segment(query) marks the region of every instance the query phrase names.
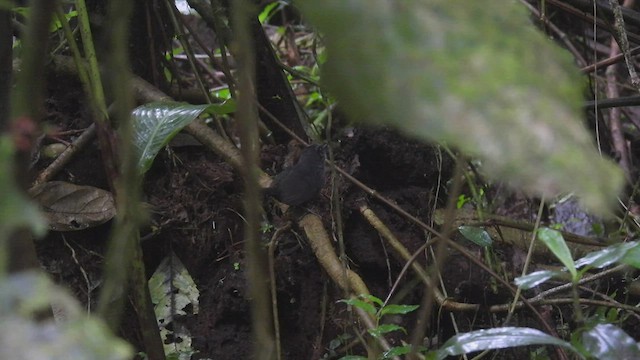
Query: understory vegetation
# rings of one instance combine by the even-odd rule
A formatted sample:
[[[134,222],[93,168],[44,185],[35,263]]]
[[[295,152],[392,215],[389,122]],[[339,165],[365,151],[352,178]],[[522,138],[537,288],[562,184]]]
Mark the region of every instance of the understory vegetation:
[[[0,358],[24,359],[640,359],[640,282],[640,213],[638,187],[640,136],[640,80],[636,72],[640,50],[640,6],[633,1],[532,0],[504,1],[434,0],[421,2],[380,0],[214,1],[127,0],[21,1],[0,0],[0,325]],[[314,163],[304,165],[304,149],[312,144]]]

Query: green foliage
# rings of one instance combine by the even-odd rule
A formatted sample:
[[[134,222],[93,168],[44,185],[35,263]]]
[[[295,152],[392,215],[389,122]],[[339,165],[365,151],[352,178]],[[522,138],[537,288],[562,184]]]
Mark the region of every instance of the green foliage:
[[[271,2],[273,3],[268,3],[260,13],[258,16],[258,20],[259,20],[261,24],[263,24],[269,20],[274,14],[277,10],[279,10],[282,6],[281,2]]]
[[[567,268],[571,274],[574,281],[577,281],[577,271],[570,251],[562,235],[559,231],[547,228],[543,228],[538,230],[537,236]]]
[[[54,19],[51,24],[50,31],[53,32],[60,30],[62,28],[62,24],[58,18],[54,16]],[[77,11],[73,10],[66,13],[64,15],[65,19],[67,22],[78,15]]]
[[[380,299],[372,295],[366,295],[362,294],[359,297],[340,301],[349,305],[357,307],[376,317],[379,321],[383,315],[395,314],[404,315],[413,311],[420,307],[417,305],[400,305],[394,304],[384,305],[384,302]]]
[[[406,133],[427,140],[447,143],[483,159],[483,171],[492,178],[506,181],[529,192],[547,195],[575,191],[592,211],[604,212],[621,187],[622,175],[616,166],[598,155],[586,130],[580,122],[579,105],[581,90],[577,72],[569,55],[559,50],[545,36],[531,28],[523,8],[515,2],[489,2],[458,0],[438,0],[426,2],[370,0],[331,0],[323,1],[301,0],[296,3],[325,36],[329,59],[323,69],[323,79],[340,100],[345,111],[355,119],[397,127]]]
[[[623,263],[640,269],[640,242],[634,241],[612,245],[601,250],[590,253],[578,260],[574,261],[562,236],[559,232],[549,229],[541,229],[538,234],[540,239],[547,239],[543,241],[556,256],[566,267],[564,271],[537,271],[515,279],[515,284],[524,289],[529,289],[539,285],[548,280],[554,277],[562,277],[565,271],[569,271],[574,282],[580,280],[581,274],[587,270],[593,268],[603,268],[618,263]],[[575,270],[582,268],[580,271]]]
[[[563,347],[578,352],[571,344],[544,333],[536,329],[512,327],[503,327],[483,330],[479,330],[457,335],[451,338],[436,351],[428,354],[426,359],[444,359],[450,356],[454,356],[487,350],[508,348],[512,347],[532,345],[553,345]]]
[[[636,341],[620,328],[614,325],[608,324],[600,324],[587,331],[582,334],[582,344],[585,346],[583,355],[593,357],[602,360],[637,359],[640,359],[640,349]]]
[[[640,350],[634,340],[618,327],[608,324],[597,324],[591,328],[575,335],[573,344],[544,333],[540,330],[520,327],[504,327],[479,330],[461,334],[454,336],[445,342],[439,349],[431,351],[421,348],[419,352],[425,354],[425,359],[440,360],[452,356],[456,356],[488,350],[502,349],[521,346],[542,345],[550,345],[563,347],[572,351],[582,358],[594,356],[599,359],[626,359],[639,358]],[[341,300],[342,302],[358,307],[370,314],[374,315],[379,322],[382,312],[405,314],[414,310],[418,306],[384,306],[381,300],[373,296],[362,296],[358,299]],[[373,336],[379,336],[392,331],[405,331],[400,326],[389,324],[377,326],[374,330],[368,332]],[[410,346],[393,347],[390,351],[383,353],[381,358],[385,359],[405,354],[410,351]],[[346,356],[340,359],[366,359],[366,357],[358,356]],[[607,313],[607,317],[615,318],[615,314]]]
[[[379,337],[391,332],[400,331],[406,334],[406,330],[401,326],[394,324],[379,324],[383,316],[388,315],[404,315],[414,311],[420,306],[416,305],[401,305],[393,304],[385,305],[382,300],[372,295],[360,295],[359,297],[339,301],[349,305],[357,307],[363,310],[374,317],[376,321],[376,327],[372,329],[368,329],[368,333],[373,337]],[[385,359],[408,353],[411,347],[405,346],[399,347],[395,347],[384,353],[382,358]],[[362,357],[354,356],[342,357],[341,360],[348,359],[362,359]]]
[[[260,227],[260,231],[262,234],[266,234],[271,232],[275,229],[274,225],[268,222],[264,221],[265,222],[262,222]]]
[[[135,146],[138,150],[138,162],[141,173],[145,173],[150,167],[157,154],[181,129],[199,116],[206,109],[207,105],[192,105],[176,103],[163,103],[157,102],[140,106],[133,111],[132,116],[134,127],[134,142]]]
[[[289,70],[288,80],[291,82],[296,78],[300,78],[311,84],[304,106],[306,112],[312,120],[313,129],[318,136],[322,137],[322,131],[328,126],[329,116],[331,116],[336,100],[323,91],[319,85],[320,81],[320,75],[319,66],[325,53],[324,51],[319,51],[317,55],[316,62],[312,67],[300,65]]]
[[[468,226],[462,225],[458,227],[458,231],[468,240],[480,246],[485,247],[489,247],[492,245],[493,241],[490,234],[484,229],[480,227],[472,226]]]
[[[603,323],[617,321],[619,313],[613,309],[607,311],[603,309],[588,321],[593,325],[586,329],[574,332],[572,344],[534,329],[527,328],[505,327],[474,331],[457,335],[451,338],[437,350],[425,353],[426,359],[444,359],[450,356],[456,356],[481,351],[533,345],[552,345],[564,347],[584,357],[594,356],[599,359],[625,359],[640,358],[640,349],[635,341],[621,329],[615,325]],[[590,254],[578,260],[574,261],[562,236],[558,231],[544,228],[538,232],[538,236],[566,266],[573,268],[572,277],[573,281],[578,281],[584,271],[590,268],[600,268],[617,263],[635,264],[638,260],[637,253],[640,249],[640,242],[621,243]],[[370,295],[341,301],[359,308],[374,316],[377,321],[375,329],[369,331],[370,335],[377,337],[393,331],[405,331],[401,327],[391,324],[379,324],[380,318],[385,314],[405,314],[415,310],[418,306],[386,305],[379,298]],[[536,286],[553,277],[563,274],[563,272],[539,271],[516,279],[516,284],[525,289]],[[407,353],[410,349],[406,347],[394,347],[391,352],[383,354],[383,358]]]
[[[204,112],[217,115],[227,114],[231,112],[235,111],[235,103],[231,100],[220,104],[204,105],[192,105],[183,103],[171,102],[156,102],[143,105],[133,110],[132,116],[134,127],[134,144],[138,151],[138,161],[140,172],[144,174],[150,168],[153,161],[160,150],[169,143],[172,138],[186,126]]]
[[[420,349],[420,353],[426,353],[426,359],[444,359],[450,356],[455,356],[479,351],[531,345],[552,345],[561,346],[578,352],[571,344],[535,329],[511,327],[498,328],[474,331],[457,335],[451,338],[437,350],[429,352],[424,349]],[[390,314],[405,314],[415,310],[418,306],[396,305],[384,305],[382,301],[374,296],[369,295],[365,296],[361,295],[359,299],[340,300],[343,302],[361,309],[374,316],[378,322],[383,313]],[[402,327],[391,324],[377,325],[376,329],[368,330],[372,336],[376,337],[392,331],[405,331]],[[406,354],[410,351],[410,346],[400,346],[391,349],[382,355],[383,360],[395,356]],[[341,359],[365,359],[364,357],[350,356]]]
[[[457,209],[461,209],[465,204],[471,201],[471,198],[463,194],[459,195],[456,203],[456,207]]]
[[[220,101],[224,101],[232,99],[230,91],[228,88],[222,88],[211,93],[212,97]]]

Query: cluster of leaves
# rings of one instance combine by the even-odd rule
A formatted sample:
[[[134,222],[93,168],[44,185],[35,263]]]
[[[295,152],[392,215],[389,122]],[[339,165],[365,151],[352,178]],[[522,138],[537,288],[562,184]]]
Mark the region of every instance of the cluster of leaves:
[[[414,311],[420,306],[416,305],[408,305],[386,304],[380,299],[372,295],[368,295],[362,294],[359,297],[340,301],[349,305],[357,307],[363,310],[375,319],[375,326],[367,331],[372,337],[379,337],[395,331],[407,332],[404,328],[395,324],[386,324],[380,323],[385,315],[404,315]],[[400,355],[406,354],[411,350],[410,346],[406,345],[391,348],[382,355],[385,359]],[[357,356],[348,356],[341,358],[345,360],[357,360],[366,359],[365,357]]]
[[[631,336],[614,323],[617,318],[617,311],[611,311],[605,315],[594,319],[585,326],[573,332],[570,343],[544,333],[536,329],[521,327],[501,327],[462,333],[449,339],[437,350],[418,349],[428,359],[444,359],[448,357],[481,351],[533,345],[549,345],[560,346],[572,351],[582,358],[615,359],[629,359],[640,358],[640,347]],[[538,237],[566,267],[561,271],[538,271],[515,279],[515,284],[525,290],[536,287],[553,278],[564,279],[567,272],[571,274],[572,283],[577,284],[586,272],[593,269],[599,269],[618,264],[624,264],[640,268],[639,256],[640,242],[631,242],[614,245],[592,253],[578,260],[572,258],[567,245],[559,231],[543,227],[537,232]],[[376,319],[376,327],[367,331],[374,338],[395,331],[406,332],[404,328],[394,324],[380,324],[383,316],[391,314],[406,314],[418,308],[414,305],[385,305],[381,299],[371,295],[361,295],[358,299],[341,300],[347,304],[362,309]],[[491,245],[491,238],[484,230],[474,227],[464,227],[461,231],[465,237],[486,248]],[[392,348],[381,355],[384,360],[408,353],[411,349],[409,345]],[[341,359],[365,359],[365,357],[348,355]]]

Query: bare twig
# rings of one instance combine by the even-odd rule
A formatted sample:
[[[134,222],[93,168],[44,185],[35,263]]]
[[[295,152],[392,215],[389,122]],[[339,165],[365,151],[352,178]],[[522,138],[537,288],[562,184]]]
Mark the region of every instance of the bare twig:
[[[609,125],[614,147],[618,161],[628,180],[632,180],[631,173],[631,167],[628,148],[624,135],[621,120],[621,113],[619,108],[611,108],[609,112]],[[616,72],[617,68],[617,64],[608,66],[606,72],[605,71],[607,84],[606,89],[607,97],[611,99],[619,97],[619,91],[617,85],[617,76]],[[616,40],[612,36],[610,48],[610,57],[620,54],[620,48]],[[631,1],[626,0],[625,5]]]
[[[632,61],[629,48],[629,43],[625,26],[624,17],[623,19],[621,7],[617,0],[608,0],[611,6],[614,14],[616,31],[618,35],[617,41],[618,45],[624,56],[627,67],[630,77],[631,84],[635,87],[640,90],[640,79],[639,79]],[[625,0],[624,5],[625,7],[630,8],[633,6],[634,0]]]

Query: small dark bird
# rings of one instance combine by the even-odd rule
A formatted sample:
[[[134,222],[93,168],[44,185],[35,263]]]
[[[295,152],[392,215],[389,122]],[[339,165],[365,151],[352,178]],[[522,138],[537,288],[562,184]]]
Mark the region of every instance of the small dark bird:
[[[269,195],[275,198],[279,201],[292,206],[299,206],[317,197],[324,184],[325,178],[324,174],[325,168],[324,164],[325,158],[326,145],[311,145],[302,152],[296,164],[284,170],[276,176],[273,182],[269,188],[265,189],[265,194]]]

